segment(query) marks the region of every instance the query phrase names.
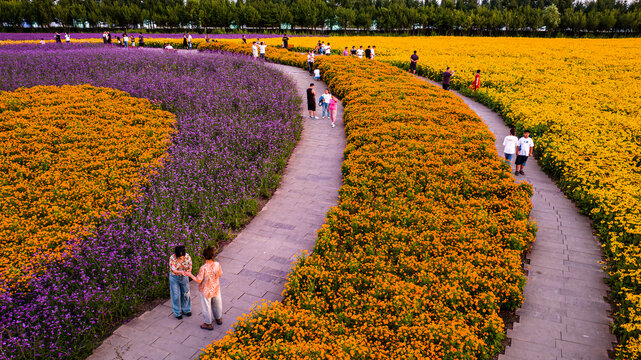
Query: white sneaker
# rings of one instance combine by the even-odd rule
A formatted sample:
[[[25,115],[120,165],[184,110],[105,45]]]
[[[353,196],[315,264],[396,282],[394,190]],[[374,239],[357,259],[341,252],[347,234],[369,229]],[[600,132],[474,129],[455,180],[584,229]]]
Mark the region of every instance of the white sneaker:
[[[335,126],[335,124],[330,125],[332,126],[333,129]]]
[[[319,119],[319,117],[314,117],[315,119]]]

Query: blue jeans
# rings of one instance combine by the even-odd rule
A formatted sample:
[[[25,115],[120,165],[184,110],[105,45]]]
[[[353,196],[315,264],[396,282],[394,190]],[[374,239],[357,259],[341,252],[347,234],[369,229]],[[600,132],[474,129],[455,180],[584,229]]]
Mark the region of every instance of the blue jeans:
[[[512,159],[514,154],[512,154],[504,153],[505,159],[511,162]]]
[[[188,313],[191,312],[191,301],[189,289],[189,284],[188,277],[184,276],[169,274],[170,294],[173,312],[175,316],[179,316],[184,313]]]
[[[330,113],[328,109],[329,104],[325,102],[324,101],[321,105],[323,110],[322,114],[323,118],[325,116],[330,116]]]

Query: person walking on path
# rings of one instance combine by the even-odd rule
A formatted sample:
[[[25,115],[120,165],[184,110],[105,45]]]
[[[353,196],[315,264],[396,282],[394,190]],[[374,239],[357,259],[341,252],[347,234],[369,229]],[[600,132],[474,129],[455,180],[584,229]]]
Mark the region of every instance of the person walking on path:
[[[282,39],[283,48],[288,50],[289,49],[288,47],[288,43],[289,39],[287,35],[288,34],[284,34],[283,38]]]
[[[517,145],[517,157],[515,162],[516,168],[515,175],[525,175],[523,170],[529,157],[532,156],[534,146],[534,142],[529,136],[530,134],[528,130],[525,130],[522,137],[518,140]]]
[[[321,80],[321,73],[319,68],[315,68],[317,69],[314,69],[314,80],[318,81]]]
[[[307,55],[308,69],[310,74],[312,74],[313,73],[314,55],[313,51],[309,51]]]
[[[213,330],[212,323],[214,319],[218,325],[222,325],[222,316],[223,312],[222,297],[219,280],[222,277],[223,273],[220,263],[214,261],[214,250],[210,245],[203,250],[203,256],[205,260],[205,264],[200,267],[197,277],[190,272],[183,272],[184,275],[188,276],[193,280],[199,284],[200,297],[204,322],[200,327],[206,330]]]
[[[324,93],[324,94],[321,95],[321,106],[323,111],[322,112],[322,118],[328,117],[326,118],[330,118],[330,113],[329,109],[330,101],[332,97],[332,96],[327,88]]]
[[[259,55],[258,45],[257,42],[253,42],[252,47],[252,55],[254,59],[257,59]]]
[[[416,74],[416,69],[417,63],[419,59],[416,49],[412,55],[411,55],[410,59],[410,63],[409,72],[415,74]]]
[[[335,96],[331,95],[331,98],[329,102],[329,112],[331,120],[331,124],[332,128],[334,128],[336,123],[337,109],[338,100]]]
[[[478,91],[476,90],[480,89],[480,74],[481,70],[477,70],[473,82],[470,86],[470,90],[471,89],[474,91]]]
[[[447,67],[446,71],[443,74],[443,80],[442,85],[444,90],[449,90],[451,76],[452,77],[454,76],[454,72],[449,68],[451,67]]]
[[[316,103],[315,96],[316,94],[314,90],[314,83],[310,83],[310,87],[307,89],[306,93],[307,97],[307,101],[309,116],[310,118],[319,119],[316,115]]]
[[[169,261],[170,269],[169,279],[171,304],[174,315],[177,319],[182,319],[182,315],[191,316],[191,300],[190,295],[189,280],[187,276],[182,275],[182,272],[192,272],[192,261],[190,255],[186,253],[184,246],[180,245],[175,247],[174,252]]]
[[[515,135],[515,131],[514,128],[511,128],[508,136],[505,137],[503,141],[504,151],[504,156],[507,161],[511,163],[513,158],[516,153],[517,144],[519,140]]]

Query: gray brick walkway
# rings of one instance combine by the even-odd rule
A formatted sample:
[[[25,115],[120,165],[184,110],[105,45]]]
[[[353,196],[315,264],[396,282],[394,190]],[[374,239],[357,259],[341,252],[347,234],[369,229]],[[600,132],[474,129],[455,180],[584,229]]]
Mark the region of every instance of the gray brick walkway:
[[[538,233],[525,265],[528,282],[524,289],[525,302],[515,313],[521,318],[506,332],[511,341],[504,354],[499,356],[499,360],[535,360],[572,359],[597,360],[608,359],[608,353],[617,339],[609,332],[611,306],[603,298],[607,296],[608,288],[604,281],[606,276],[602,270],[602,254],[599,241],[592,233],[590,220],[581,214],[572,201],[566,198],[551,179],[542,171],[535,159],[530,158],[525,169],[526,176],[517,176],[516,181],[525,180],[533,186],[534,192],[532,199],[533,209],[530,215],[538,224]],[[502,118],[485,106],[455,92],[472,109],[482,118],[496,138],[496,147],[499,154],[503,153],[502,140],[510,132]]]
[[[342,118],[343,108],[339,106],[336,128],[331,128],[329,119],[311,119],[305,115],[301,140],[294,150],[286,168],[279,188],[262,210],[217,257],[222,266],[224,273],[221,283],[224,311],[223,326],[215,326],[214,332],[198,328],[203,321],[197,287],[191,283],[193,317],[178,320],[173,317],[169,300],[119,328],[90,356],[90,360],[115,359],[187,360],[195,358],[203,347],[215,340],[223,337],[239,316],[249,312],[255,302],[263,299],[271,301],[282,299],[281,293],[292,263],[303,250],[311,250],[315,244],[316,232],[324,222],[326,210],[337,204],[338,190],[341,185],[341,167],[345,142]],[[291,67],[269,64],[283,71],[296,82],[298,92],[303,96],[312,78],[306,71]],[[327,88],[323,82],[315,82],[318,95]]]

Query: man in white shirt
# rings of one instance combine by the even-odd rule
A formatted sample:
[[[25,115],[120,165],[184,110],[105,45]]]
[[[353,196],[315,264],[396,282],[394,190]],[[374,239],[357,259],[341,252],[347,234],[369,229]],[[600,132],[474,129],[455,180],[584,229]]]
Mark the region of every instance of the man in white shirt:
[[[314,58],[314,54],[311,50],[308,53],[307,58],[308,64],[308,68],[311,75],[313,71]]]
[[[326,47],[325,48],[325,55],[331,55],[331,48],[330,43],[327,43]]]
[[[504,151],[504,155],[505,159],[509,162],[511,162],[513,158],[516,153],[516,149],[517,145],[519,139],[515,136],[515,132],[514,128],[510,128],[510,135],[506,136],[503,141]]]
[[[361,45],[360,47],[356,52],[357,57],[361,59],[363,58],[364,52],[363,48]]]
[[[252,55],[254,59],[258,58],[258,46],[257,42],[254,42],[252,45]]]
[[[260,57],[264,60],[266,60],[266,50],[267,44],[266,44],[263,42],[261,42],[259,46],[260,52]]]
[[[525,130],[522,137],[518,140],[517,147],[517,157],[515,162],[516,168],[515,175],[526,175],[523,171],[524,167],[526,164],[528,157],[532,155],[534,146],[534,142],[529,136],[529,131]]]

